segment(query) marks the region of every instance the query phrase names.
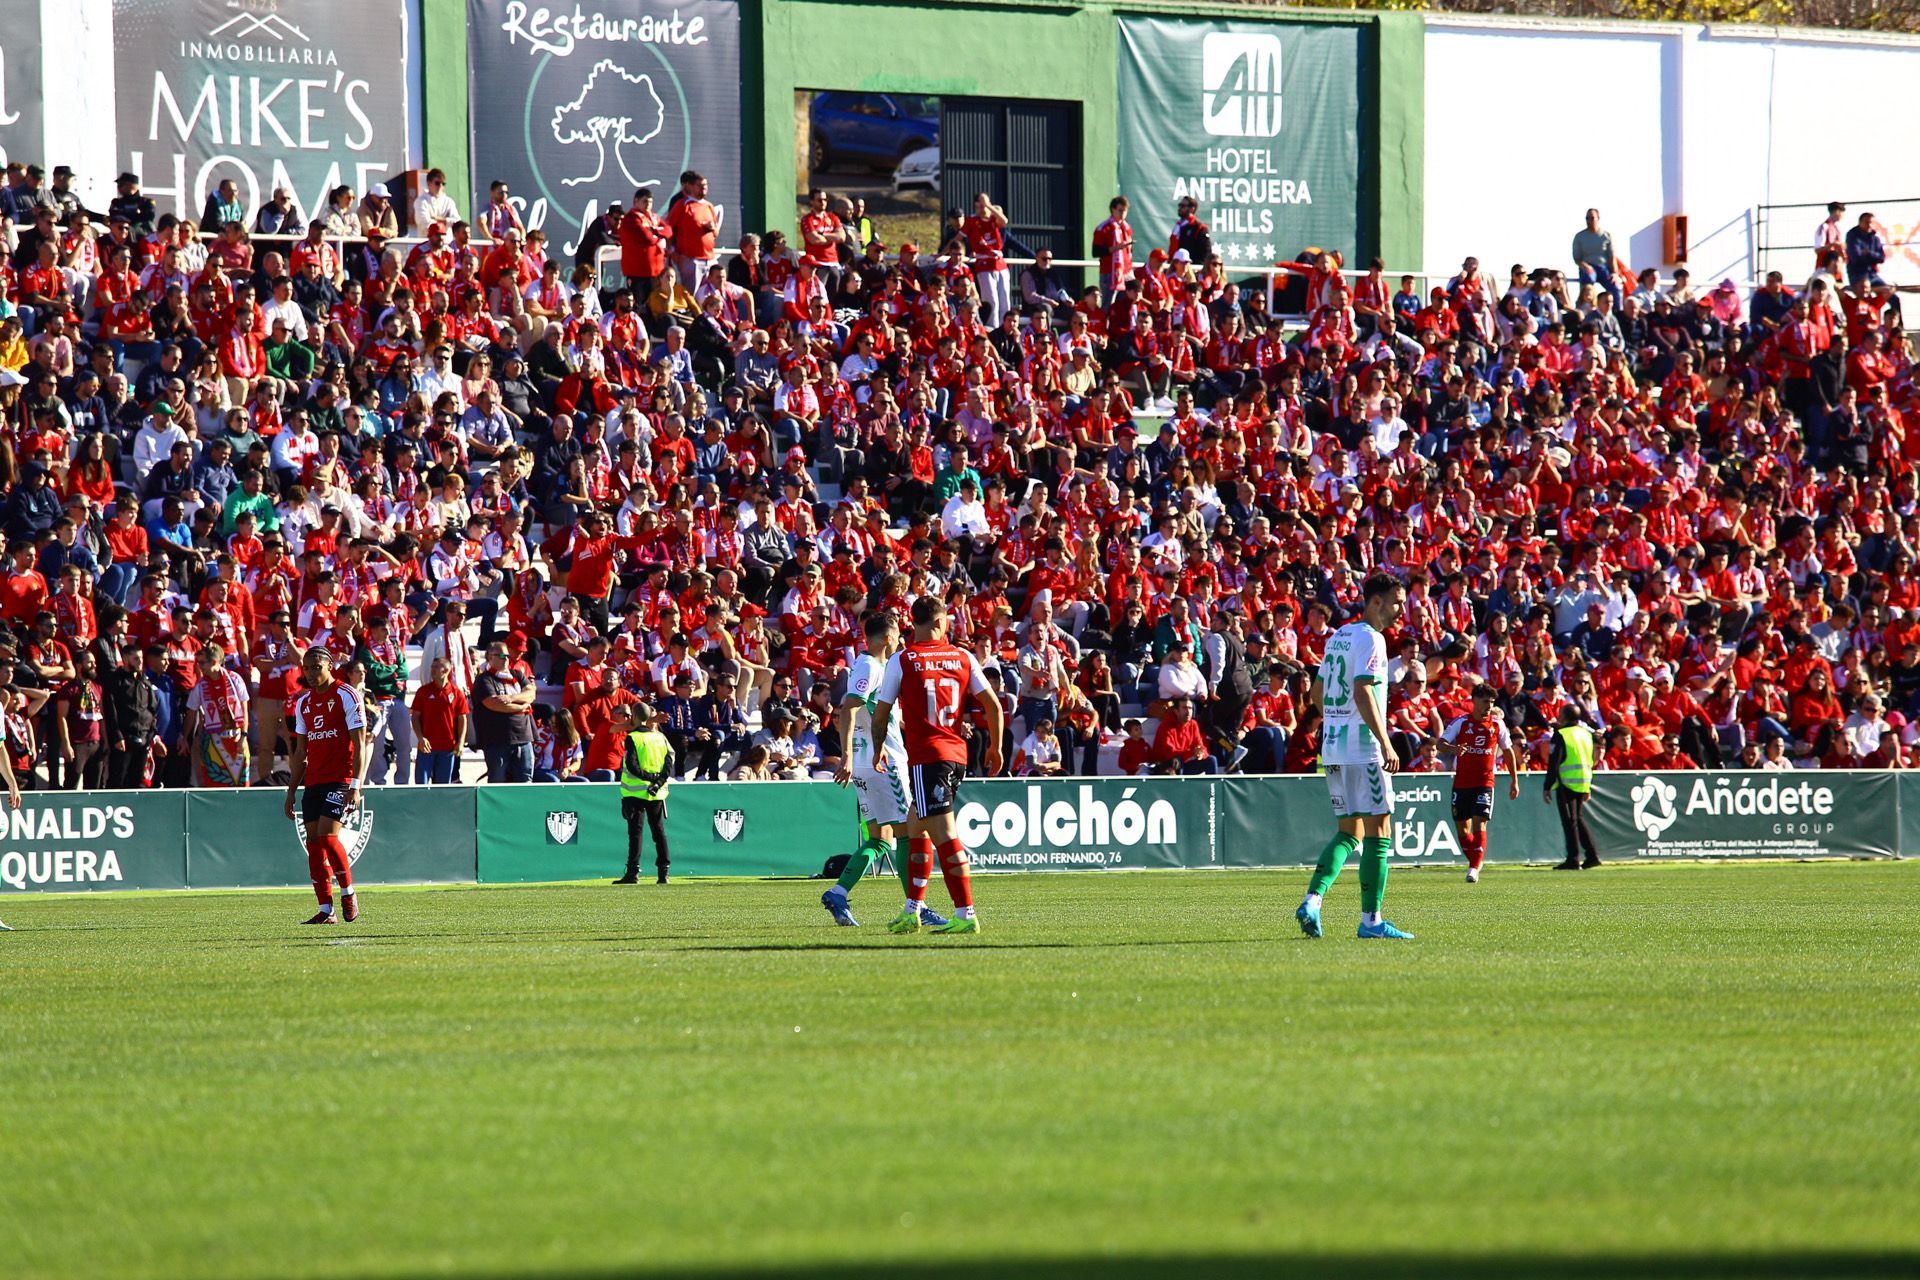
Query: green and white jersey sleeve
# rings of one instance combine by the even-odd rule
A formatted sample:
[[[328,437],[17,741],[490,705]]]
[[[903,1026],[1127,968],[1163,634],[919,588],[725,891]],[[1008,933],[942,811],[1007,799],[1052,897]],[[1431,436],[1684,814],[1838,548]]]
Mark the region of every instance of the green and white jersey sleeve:
[[[884,664],[869,654],[861,654],[849,669],[846,698],[860,700],[853,711],[850,749],[852,762],[858,765],[870,763],[875,755],[872,732],[872,717],[885,668]],[[900,718],[897,714],[890,723],[886,745],[891,758],[897,762],[905,759],[904,744],[900,728]]]
[[[1384,716],[1388,669],[1385,637],[1364,621],[1355,621],[1340,628],[1329,640],[1319,670],[1322,687],[1323,732],[1321,758],[1323,765],[1376,763],[1385,760],[1382,746],[1361,718],[1357,699],[1371,697]]]

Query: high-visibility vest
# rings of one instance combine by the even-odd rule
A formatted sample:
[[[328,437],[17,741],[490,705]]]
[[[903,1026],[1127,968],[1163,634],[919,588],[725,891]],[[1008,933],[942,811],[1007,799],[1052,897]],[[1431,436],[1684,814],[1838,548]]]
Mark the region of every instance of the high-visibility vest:
[[[1560,727],[1558,731],[1564,750],[1564,758],[1559,769],[1558,782],[1565,790],[1584,794],[1590,792],[1594,757],[1594,738],[1590,729],[1582,723]]]
[[[671,754],[671,746],[663,734],[653,731],[636,731],[628,734],[628,741],[642,773],[661,774],[667,770]],[[623,752],[620,786],[623,798],[632,798],[642,800],[665,799],[669,784],[663,779],[656,785],[651,778],[641,777],[627,771],[626,754]]]

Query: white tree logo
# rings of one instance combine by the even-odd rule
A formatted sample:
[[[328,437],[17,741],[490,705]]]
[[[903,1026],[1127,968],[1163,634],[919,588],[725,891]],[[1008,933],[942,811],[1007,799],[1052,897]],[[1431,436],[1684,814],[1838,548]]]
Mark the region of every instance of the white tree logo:
[[[592,172],[579,177],[562,179],[562,185],[572,186],[598,181],[605,171],[609,142],[619,167],[632,187],[646,185],[635,173],[624,148],[639,148],[659,134],[664,126],[664,108],[649,75],[632,73],[609,60],[601,60],[593,67],[575,100],[555,108],[552,119],[552,134],[560,143],[591,143],[597,150],[597,164]]]
[[[1657,778],[1648,777],[1634,787],[1631,794],[1634,806],[1634,821],[1637,828],[1646,834],[1650,840],[1657,841],[1678,820],[1674,802],[1677,797],[1677,788]]]

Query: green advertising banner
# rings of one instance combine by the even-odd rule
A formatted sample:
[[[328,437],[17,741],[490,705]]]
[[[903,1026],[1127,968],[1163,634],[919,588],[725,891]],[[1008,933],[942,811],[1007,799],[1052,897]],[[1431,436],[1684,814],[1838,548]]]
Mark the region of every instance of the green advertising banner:
[[[368,787],[362,804],[351,815],[343,837],[357,882],[376,884],[429,883],[472,883],[476,879],[473,787]],[[285,818],[285,792],[277,788],[236,791],[206,789],[187,792],[187,868],[189,885],[196,888],[277,887],[309,884],[302,822]]]
[[[969,781],[955,817],[979,871],[1295,867],[1313,864],[1334,826],[1322,778],[1300,776]],[[303,836],[283,815],[284,792],[274,790],[28,794],[20,811],[0,811],[0,893],[120,889],[278,887],[307,883]],[[1600,773],[1587,814],[1602,858],[1684,859],[1854,857],[1920,853],[1920,778],[1880,771]],[[372,789],[346,831],[357,879],[369,883],[510,883],[612,877],[625,866],[626,828],[612,783]],[[804,783],[674,783],[666,825],[676,875],[809,877],[857,842],[853,794],[824,782]],[[1451,779],[1442,773],[1396,776],[1395,860],[1398,865],[1453,865],[1463,860],[1451,815]],[[1495,862],[1558,861],[1563,854],[1556,809],[1541,802],[1539,775],[1529,775],[1516,802],[1498,792],[1488,855]]]
[[[1204,867],[1221,865],[1216,837],[1218,780],[1203,778],[1065,778],[1049,780],[968,781],[962,789],[956,825],[976,870],[1046,870]]]
[[[113,145],[118,165],[135,173],[161,212],[198,220],[209,194],[224,178],[236,181],[239,203],[248,221],[277,187],[286,187],[309,217],[323,217],[330,189],[344,183],[358,193],[409,168],[408,121],[419,113],[409,101],[408,30],[420,6],[410,3],[340,3],[336,0],[112,0],[111,47],[89,47],[89,73],[112,86],[110,114],[87,122]],[[204,227],[203,237],[210,240],[218,228]]]
[[[826,783],[673,783],[667,799],[667,832],[675,875],[808,876],[817,873],[828,856],[851,851],[856,842],[857,808],[852,792]],[[626,864],[627,832],[616,784],[546,784],[484,787],[477,791],[478,872],[481,883],[569,880],[617,876]],[[643,870],[652,869],[653,853],[650,837],[643,847]]]
[[[1900,824],[1896,774],[1890,771],[1791,770],[1775,772],[1660,773],[1604,772],[1597,775],[1587,816],[1600,856],[1659,859],[1784,858],[1897,856]]]
[[[1334,828],[1325,782],[1318,776],[1238,776],[1217,779],[1217,840],[1222,865],[1235,868],[1307,865],[1314,863]]]
[[[1324,779],[1318,775],[1284,775],[1219,779],[1220,846],[1224,865],[1235,867],[1312,866],[1335,828]],[[1451,809],[1451,777],[1446,774],[1399,774],[1395,776],[1394,865],[1447,865],[1464,862]],[[1489,860],[1499,862],[1558,861],[1562,856],[1556,809],[1541,802],[1539,776],[1523,776],[1519,800],[1509,800],[1502,774],[1490,829]]]
[[[27,792],[20,810],[9,810],[0,800],[0,893],[181,888],[188,886],[183,835],[186,823],[186,792],[100,791],[96,792]]]
[[[1902,769],[1896,775],[1896,798],[1900,824],[1896,841],[1896,848],[1902,856],[1914,856],[1920,853],[1920,773]]]
[[[1120,190],[1134,205],[1140,258],[1172,221],[1179,197],[1192,195],[1231,276],[1237,264],[1263,268],[1310,245],[1343,251],[1352,266],[1359,222],[1361,31],[1355,26],[1122,16],[1118,21],[1118,175]]]

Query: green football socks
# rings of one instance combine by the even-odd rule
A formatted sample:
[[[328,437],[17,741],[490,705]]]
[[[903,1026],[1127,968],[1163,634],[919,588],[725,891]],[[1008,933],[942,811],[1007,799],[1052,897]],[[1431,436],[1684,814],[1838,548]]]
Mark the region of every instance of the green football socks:
[[[1320,856],[1309,883],[1308,896],[1316,900],[1333,885],[1351,854],[1360,847],[1360,841],[1352,835],[1340,831],[1329,842]]]
[[[843,892],[849,893],[856,887],[875,861],[882,856],[892,856],[895,852],[894,843],[875,837],[869,837],[850,855],[843,871],[836,883]],[[895,858],[896,869],[904,889],[908,880],[904,860]]]
[[[1361,889],[1361,908],[1363,915],[1370,919],[1380,913],[1388,878],[1388,859],[1392,846],[1391,837],[1368,837],[1363,843],[1359,873]]]

